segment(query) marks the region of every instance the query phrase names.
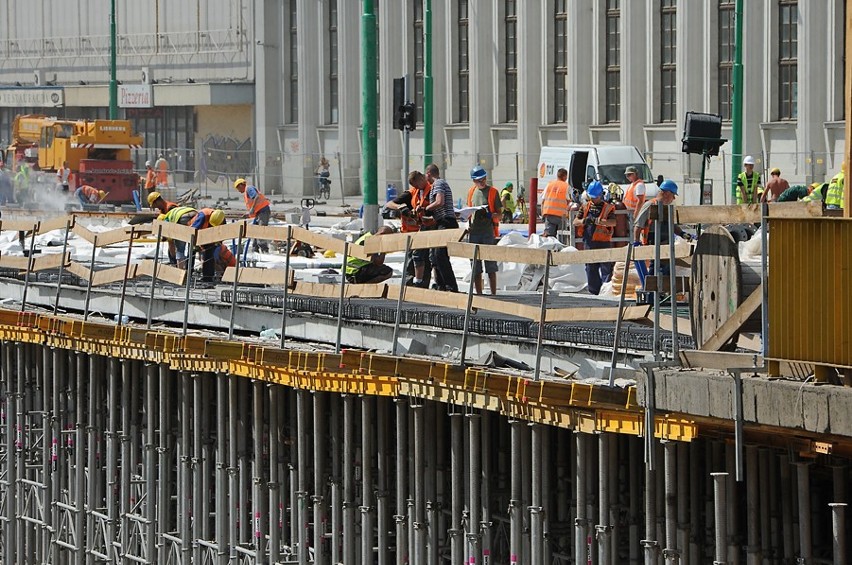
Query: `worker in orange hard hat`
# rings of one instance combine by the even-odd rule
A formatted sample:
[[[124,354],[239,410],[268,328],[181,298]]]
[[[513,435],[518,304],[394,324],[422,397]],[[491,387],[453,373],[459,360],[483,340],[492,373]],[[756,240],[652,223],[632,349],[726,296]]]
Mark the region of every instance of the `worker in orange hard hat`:
[[[155,191],[148,194],[147,199],[148,205],[152,210],[156,210],[163,214],[167,213],[174,208],[178,206],[176,203],[165,200],[162,196],[160,192]]]
[[[271,216],[271,212],[269,200],[254,186],[247,185],[246,179],[242,178],[237,178],[234,183],[234,188],[244,196],[247,212],[245,216],[253,219],[253,224],[267,226]],[[267,254],[268,248],[266,241],[254,239],[253,244],[253,248],[255,252],[261,251]]]
[[[83,185],[75,190],[75,195],[79,200],[82,206],[93,204],[97,204],[104,200],[107,193],[104,191],[88,185]]]

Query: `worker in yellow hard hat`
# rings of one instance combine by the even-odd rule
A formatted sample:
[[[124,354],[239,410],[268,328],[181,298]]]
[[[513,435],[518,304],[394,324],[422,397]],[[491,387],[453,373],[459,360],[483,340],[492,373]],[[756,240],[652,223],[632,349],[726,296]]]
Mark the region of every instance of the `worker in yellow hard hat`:
[[[194,208],[186,206],[178,206],[168,211],[160,221],[188,226],[195,217],[197,212]],[[186,243],[183,241],[176,241],[169,238],[168,243],[169,264],[176,265],[181,268],[185,268],[186,264]]]
[[[108,193],[104,191],[88,185],[83,185],[75,190],[75,195],[79,200],[82,206],[97,204],[103,201]]]
[[[221,209],[203,208],[197,212],[191,221],[189,226],[195,229],[203,229],[220,226],[224,223],[225,215]],[[202,253],[202,282],[206,283],[210,283],[214,282],[215,267],[215,251],[221,242],[210,243],[199,246]]]
[[[165,200],[162,196],[160,192],[155,191],[148,194],[147,199],[148,205],[152,210],[156,210],[163,214],[167,213],[174,208],[178,206],[176,203]]]
[[[234,183],[234,188],[244,196],[245,203],[247,210],[245,217],[253,219],[253,224],[267,226],[271,216],[271,212],[269,200],[254,186],[248,185],[246,179],[242,178],[237,178]],[[253,248],[255,252],[260,251],[268,253],[268,245],[266,241],[253,239]]]

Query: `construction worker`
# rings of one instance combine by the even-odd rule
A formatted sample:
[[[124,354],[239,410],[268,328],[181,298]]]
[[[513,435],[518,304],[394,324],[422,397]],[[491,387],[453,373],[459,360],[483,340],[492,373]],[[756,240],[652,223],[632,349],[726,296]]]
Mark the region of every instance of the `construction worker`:
[[[499,224],[502,208],[498,190],[487,183],[487,173],[483,167],[477,165],[472,168],[470,175],[474,183],[469,190],[467,202],[468,207],[478,207],[479,209],[470,217],[468,241],[473,244],[488,245],[495,245],[499,232]],[[498,266],[495,261],[485,261],[485,271],[488,275],[491,295],[497,295],[497,276]],[[477,295],[483,293],[482,261],[475,261],[472,266],[473,271],[472,278]]]
[[[780,169],[776,167],[770,171],[770,179],[767,183],[760,202],[776,202],[783,192],[790,188],[788,181],[781,177],[781,173]]]
[[[106,192],[104,191],[88,185],[82,185],[75,190],[75,195],[79,200],[82,206],[101,203],[106,196]]]
[[[160,192],[155,191],[148,194],[147,199],[148,205],[152,210],[156,210],[163,214],[166,214],[174,208],[178,206],[176,203],[165,200],[162,196]]]
[[[827,183],[814,182],[807,189],[807,193],[802,196],[800,191],[796,196],[800,197],[802,201],[809,202],[820,202],[824,204],[829,184]],[[787,192],[784,192],[778,201],[788,201],[784,199]],[[792,195],[789,195],[785,198],[788,198]]]
[[[434,216],[424,214],[425,209],[429,202],[429,195],[431,187],[427,180],[426,175],[419,171],[410,171],[408,179],[410,188],[386,204],[386,208],[399,211],[401,221],[400,230],[404,233],[411,233],[430,228],[434,225]],[[412,252],[413,274],[411,279],[405,284],[424,288],[428,287],[429,281],[426,277],[431,270],[431,264],[429,258],[429,249],[417,249]]]
[[[370,256],[370,260],[366,260],[352,256],[348,256],[345,271],[348,282],[356,284],[377,284],[383,282],[391,277],[393,273],[392,269],[388,266],[384,264],[385,258],[385,253],[378,253]],[[374,236],[379,236],[395,232],[392,227],[386,226],[380,226]],[[369,231],[359,237],[354,244],[364,246],[367,239],[373,236]]]
[[[752,204],[760,201],[762,197],[763,189],[760,178],[760,174],[754,171],[755,162],[752,156],[748,155],[743,160],[743,166],[745,170],[737,176],[737,204]]]
[[[806,201],[823,201],[821,186],[825,183],[813,183],[809,186],[801,185],[793,185],[782,193],[775,202],[794,202],[799,200]]]
[[[19,203],[28,198],[30,183],[30,168],[27,163],[21,163],[18,168],[18,172],[16,173],[14,178],[15,200]]]
[[[507,182],[500,194],[500,197],[503,210],[501,221],[504,223],[512,223],[514,219],[514,215],[516,211],[516,202],[513,195],[513,182]]]
[[[567,177],[568,173],[566,169],[560,168],[557,172],[557,178],[549,182],[544,191],[541,208],[542,217],[544,221],[544,226],[543,235],[555,238],[569,212],[568,189]]]
[[[201,208],[193,217],[190,221],[189,226],[195,229],[199,230],[222,225],[225,219],[225,214],[221,209]],[[199,246],[202,253],[202,282],[209,283],[214,282],[215,268],[215,252],[222,242],[217,242]]]
[[[146,175],[144,183],[144,188],[150,192],[155,190],[157,185],[156,178],[156,174],[150,161],[146,161],[145,165],[146,167]]]
[[[236,267],[236,257],[229,247],[223,243],[221,243],[214,247],[214,254],[213,258],[214,260],[215,272],[220,279],[227,267]]]
[[[843,209],[844,205],[844,196],[845,176],[846,164],[844,160],[841,165],[841,171],[832,178],[828,185],[828,189],[825,195],[825,203],[827,209]]]
[[[0,204],[6,204],[14,202],[14,185],[13,180],[8,171],[5,167],[5,163],[0,159]]]
[[[267,198],[254,186],[247,186],[247,181],[243,178],[238,178],[234,183],[234,188],[244,196],[245,204],[248,211],[244,216],[253,219],[253,224],[265,226],[268,225],[271,214],[270,204]],[[253,250],[256,252],[260,251],[264,253],[268,253],[268,245],[266,241],[254,239],[253,242]]]
[[[582,238],[586,249],[601,249],[610,248],[614,229],[616,225],[615,211],[616,207],[611,203],[603,201],[603,185],[598,181],[594,181],[586,188],[587,199],[586,203],[572,224],[577,227],[578,236]],[[599,295],[602,284],[610,280],[613,269],[613,262],[605,262],[601,263],[587,263],[585,267],[589,292],[594,295]]]
[[[169,166],[167,161],[162,153],[160,153],[156,162],[155,161],[155,165],[157,180],[157,187],[168,187],[168,170]]]
[[[647,201],[636,217],[634,223],[634,245],[651,245],[656,243],[658,236],[655,232],[655,222],[650,220],[650,209],[657,206],[660,201],[665,207],[673,203],[678,193],[678,186],[674,181],[667,179],[660,184],[658,195],[653,199]],[[670,240],[668,222],[662,220],[659,238],[660,244],[668,244]],[[675,225],[675,234],[690,239],[688,235],[683,232],[679,226]],[[660,267],[660,274],[668,274],[668,261]],[[653,273],[653,264],[651,272]]]
[[[67,161],[64,161],[62,165],[57,172],[58,183],[61,187],[62,192],[69,192],[72,173]]]
[[[179,206],[172,209],[167,214],[161,214],[158,220],[181,225],[188,226],[195,217],[197,212],[194,208],[185,206]],[[168,248],[169,264],[176,265],[181,268],[186,268],[186,242],[180,241],[176,241],[168,239]]]
[[[635,217],[637,213],[643,207],[646,197],[646,189],[644,181],[638,172],[637,166],[628,166],[625,170],[625,176],[630,184],[627,189],[622,200],[626,209],[630,211],[631,217]]]
[[[424,209],[424,214],[431,214],[436,222],[436,229],[455,229],[459,227],[455,214],[452,191],[448,182],[440,176],[439,167],[434,163],[430,163],[425,170],[426,180],[431,186],[428,196],[428,202]],[[430,262],[434,266],[435,278],[432,289],[458,292],[457,280],[446,247],[442,246],[430,249]]]

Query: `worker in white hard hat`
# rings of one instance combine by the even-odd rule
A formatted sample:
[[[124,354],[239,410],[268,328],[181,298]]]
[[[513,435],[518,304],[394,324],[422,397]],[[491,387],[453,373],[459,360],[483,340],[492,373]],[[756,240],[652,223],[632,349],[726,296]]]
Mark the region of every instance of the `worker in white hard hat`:
[[[155,190],[157,185],[156,178],[156,174],[150,161],[146,161],[145,165],[146,167],[146,174],[144,188],[150,192]]]
[[[750,154],[743,159],[743,165],[744,171],[737,176],[737,204],[751,204],[759,202],[762,198],[763,188],[759,173],[754,171],[755,163],[754,159]]]

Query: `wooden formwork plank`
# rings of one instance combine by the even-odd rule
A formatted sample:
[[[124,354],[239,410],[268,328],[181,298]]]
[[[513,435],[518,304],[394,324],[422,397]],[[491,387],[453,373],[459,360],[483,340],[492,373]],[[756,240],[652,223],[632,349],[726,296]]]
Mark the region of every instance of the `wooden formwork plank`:
[[[184,284],[186,274],[185,270],[167,264],[159,263],[157,267],[157,279],[165,281],[179,286]],[[153,260],[144,260],[137,264],[136,276],[141,276],[143,275],[152,276],[154,264]]]
[[[239,284],[246,284],[271,285],[277,285],[282,286],[286,283],[284,270],[275,268],[263,268],[241,267],[239,270]],[[236,269],[233,267],[227,267],[222,276],[222,282],[233,283],[234,281]]]
[[[618,319],[619,307],[569,307],[571,308],[549,309],[546,312],[546,322],[574,322],[615,321]],[[650,306],[629,306],[624,308],[622,315],[622,320],[635,320],[645,318],[650,310]]]
[[[391,253],[405,250],[407,239],[411,237],[411,249],[426,249],[438,247],[444,247],[447,243],[460,241],[465,234],[467,230],[460,228],[459,229],[433,230],[408,233],[388,234],[377,237],[371,237],[367,239],[364,245],[365,252],[369,255],[380,253]]]
[[[0,231],[23,231],[28,232],[38,228],[39,221],[25,220],[0,220]]]
[[[39,271],[58,268],[63,262],[61,253],[51,253],[32,258],[32,271]],[[30,259],[22,256],[0,255],[0,267],[13,269],[26,270],[30,268]],[[70,259],[70,253],[65,253],[65,265]]]
[[[547,260],[547,251],[542,249],[534,249],[523,247],[495,246],[481,245],[479,249],[479,259],[501,262],[512,262],[537,265],[544,265]],[[558,252],[551,253],[551,265],[557,265],[582,264],[623,261],[625,252],[620,248]],[[457,257],[473,258],[475,245],[467,243],[448,243],[447,248],[450,255]],[[655,256],[655,246],[643,246],[633,249],[633,260],[653,260]],[[688,243],[677,243],[675,247],[675,259],[691,256],[693,246]],[[668,246],[662,246],[661,251],[661,259],[667,260],[670,254]]]
[[[102,270],[96,271],[92,279],[92,286],[98,286],[120,281],[126,279],[132,279],[136,277],[136,270],[138,265],[132,264],[128,266],[122,265]]]
[[[295,285],[293,292],[294,294],[329,298],[339,298],[340,292],[340,286],[332,284],[314,283],[298,281]],[[386,298],[387,286],[383,284],[347,284],[345,288],[345,298]]]
[[[72,228],[74,224],[74,216],[67,215],[65,216],[60,216],[43,220],[39,223],[38,232],[39,235],[51,232],[52,231],[65,228],[70,221]]]
[[[198,231],[196,240],[196,244],[200,246],[224,241],[230,239],[237,239],[239,236],[244,224],[240,222],[238,223],[231,223],[213,227],[206,228]]]
[[[165,238],[187,242],[191,242],[192,235],[196,233],[196,230],[187,226],[182,225],[170,222],[155,220],[152,224],[152,230],[156,233],[161,226],[162,228],[162,237]]]

